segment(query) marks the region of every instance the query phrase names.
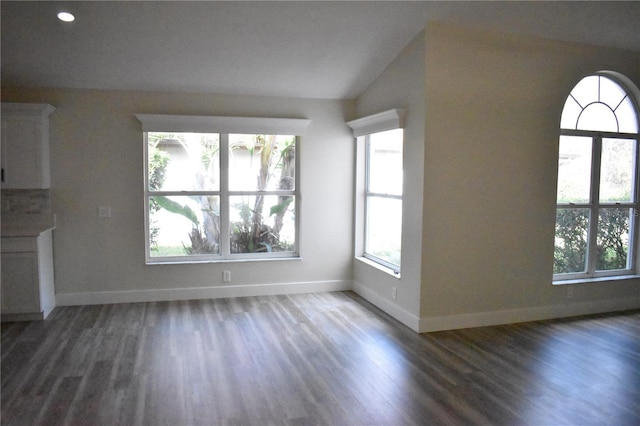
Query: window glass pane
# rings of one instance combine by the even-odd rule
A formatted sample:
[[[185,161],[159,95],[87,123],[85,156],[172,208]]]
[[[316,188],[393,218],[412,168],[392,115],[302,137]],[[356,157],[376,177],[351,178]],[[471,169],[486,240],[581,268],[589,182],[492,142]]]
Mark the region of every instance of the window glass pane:
[[[618,123],[614,112],[607,106],[601,103],[594,103],[587,106],[582,112],[578,120],[577,129],[582,130],[618,132]]]
[[[206,254],[216,254],[220,253],[219,240],[219,196],[155,196],[149,197],[149,244],[151,257],[164,256],[182,256]]]
[[[230,196],[230,233],[231,253],[254,253],[287,252],[295,251],[295,196],[255,196]]]
[[[567,99],[564,106],[561,117],[561,128],[566,129],[576,129],[579,115],[582,111],[582,109],[574,99],[574,98],[570,96]]]
[[[387,131],[372,134],[369,136],[368,151],[368,169],[369,173],[368,186],[368,191],[377,193],[398,195],[402,195],[403,176],[402,145],[403,129],[395,129]]]
[[[581,208],[562,208],[557,210],[556,221],[554,260],[554,274],[586,272],[587,250],[588,235],[589,225],[589,209]]]
[[[589,104],[593,102],[597,102],[599,100],[598,96],[599,92],[598,81],[598,76],[589,76],[582,79],[574,88],[571,92],[571,94],[581,106],[583,108]]]
[[[606,77],[600,76],[600,101],[607,104],[611,109],[615,109],[620,103],[626,95],[625,90],[618,84],[614,81]]]
[[[633,209],[625,208],[604,208],[600,210],[597,237],[597,257],[596,270],[617,270],[630,268],[629,255],[629,236],[631,217],[633,213]]]
[[[367,221],[365,247],[365,252],[398,266],[400,266],[401,250],[402,206],[402,200],[371,196],[367,198]]]
[[[590,199],[591,171],[592,147],[592,139],[589,137],[567,136],[560,136],[559,149],[557,198],[557,203],[587,203]]]
[[[295,190],[295,136],[283,135],[262,135],[230,134],[229,139],[229,190],[234,191],[290,190]]]
[[[616,110],[616,114],[618,118],[619,124],[619,131],[625,133],[638,133],[638,119],[636,110],[630,98],[627,96]]]
[[[636,141],[627,139],[603,139],[602,144],[600,185],[600,202],[628,202],[633,200],[634,182],[635,173]]]
[[[219,191],[219,135],[204,133],[170,133],[148,132],[148,173],[149,191],[177,191],[181,190],[192,191]]]

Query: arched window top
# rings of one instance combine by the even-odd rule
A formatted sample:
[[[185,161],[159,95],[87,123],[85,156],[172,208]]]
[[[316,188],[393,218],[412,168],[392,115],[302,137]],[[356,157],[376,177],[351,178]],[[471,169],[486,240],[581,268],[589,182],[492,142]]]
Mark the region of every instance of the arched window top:
[[[561,128],[571,130],[599,131],[621,133],[638,133],[638,112],[629,91],[618,82],[606,74],[595,74],[583,78],[571,91],[564,105],[561,118]]]

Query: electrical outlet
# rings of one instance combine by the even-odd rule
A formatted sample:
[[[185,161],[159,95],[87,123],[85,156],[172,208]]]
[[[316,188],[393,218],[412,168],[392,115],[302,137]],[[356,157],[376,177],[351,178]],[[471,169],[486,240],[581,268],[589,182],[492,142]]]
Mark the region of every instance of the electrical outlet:
[[[231,272],[229,271],[223,271],[223,282],[231,282]]]
[[[569,286],[568,285],[566,295],[567,299],[572,299],[573,297],[573,287]]]
[[[392,290],[391,295],[393,300],[396,300],[397,298],[397,289],[396,287],[392,287]]]

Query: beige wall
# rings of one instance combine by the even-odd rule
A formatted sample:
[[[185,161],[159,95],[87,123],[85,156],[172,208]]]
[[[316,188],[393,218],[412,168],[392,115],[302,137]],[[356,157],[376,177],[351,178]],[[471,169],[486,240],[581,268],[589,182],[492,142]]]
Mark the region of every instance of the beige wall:
[[[58,108],[51,117],[52,209],[59,216],[54,241],[57,293],[63,303],[87,303],[279,293],[350,288],[352,279],[355,290],[415,330],[427,331],[640,307],[640,283],[638,279],[572,285],[574,298],[567,298],[567,286],[551,285],[559,118],[566,95],[582,76],[603,69],[619,71],[640,85],[640,57],[638,53],[429,24],[355,102],[196,94],[3,88],[2,102],[47,102]],[[142,199],[142,134],[134,113],[151,113],[309,118],[313,120],[301,147],[302,223],[302,260],[188,265],[145,265]],[[406,108],[404,213],[402,276],[400,280],[353,259],[353,226],[354,142],[345,121],[392,108]],[[101,205],[112,206],[112,219],[99,219],[96,209]],[[233,283],[222,285],[222,270],[231,270]],[[391,287],[397,287],[397,300],[391,299]]]
[[[573,86],[586,74],[605,69],[622,72],[640,86],[640,56],[636,53],[435,25],[426,28],[426,89],[423,244],[422,257],[421,330],[523,320],[640,306],[640,280],[633,280],[573,285],[573,299],[567,299],[567,286],[552,286],[552,274],[559,117],[566,97]]]
[[[56,288],[59,303],[66,304],[259,294],[350,288],[352,272],[352,176],[353,153],[351,135],[345,123],[345,116],[353,115],[353,102],[195,94],[46,89],[2,89],[2,102],[40,102],[53,104],[57,110],[51,115],[52,209],[57,215],[58,225],[54,233]],[[307,118],[312,120],[301,146],[301,246],[302,260],[180,265],[145,265],[143,215],[143,149],[140,122],[133,116],[137,113],[178,114]],[[112,218],[98,219],[98,206],[112,206]],[[222,284],[222,270],[231,270],[231,284]]]
[[[640,279],[572,285],[573,297],[567,298],[567,286],[552,286],[553,242],[555,215],[559,117],[565,99],[571,89],[584,75],[603,69],[619,71],[640,85],[640,55],[630,52],[439,25],[428,25],[357,100],[357,118],[392,108],[406,108],[408,112],[405,145],[405,175],[402,277],[401,281],[357,260],[354,265],[354,287],[360,294],[412,328],[425,331],[522,321],[640,307]],[[391,287],[398,287],[398,300],[391,298]]]
[[[355,290],[412,328],[417,330],[420,312],[421,254],[424,138],[424,53],[425,45],[424,32],[421,32],[400,54],[393,62],[357,100],[357,117],[362,117],[394,108],[404,108],[407,112],[405,126],[403,160],[404,171],[401,279],[397,278],[359,261],[355,261],[354,270]],[[394,286],[397,290],[397,299],[393,300],[391,290]]]

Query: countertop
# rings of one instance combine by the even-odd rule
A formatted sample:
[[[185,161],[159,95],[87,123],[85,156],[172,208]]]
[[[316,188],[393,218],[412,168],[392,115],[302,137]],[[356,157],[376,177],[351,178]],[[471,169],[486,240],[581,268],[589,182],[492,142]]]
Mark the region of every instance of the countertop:
[[[37,237],[43,232],[55,228],[56,224],[56,219],[55,214],[3,214],[1,218],[1,237]]]

